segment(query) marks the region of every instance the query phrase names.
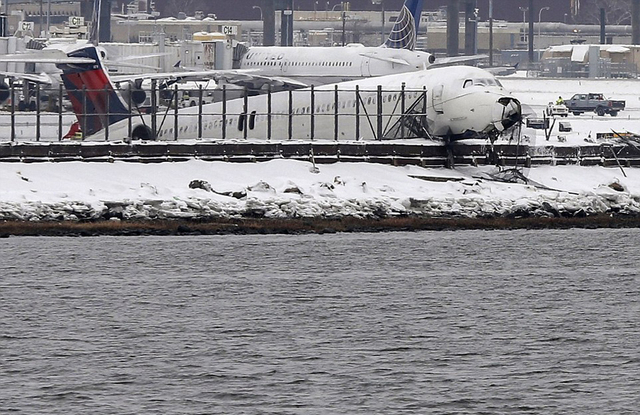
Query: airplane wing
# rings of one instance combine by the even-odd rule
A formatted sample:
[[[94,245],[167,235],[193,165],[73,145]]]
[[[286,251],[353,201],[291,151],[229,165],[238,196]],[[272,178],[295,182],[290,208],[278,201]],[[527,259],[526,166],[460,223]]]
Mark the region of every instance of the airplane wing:
[[[10,72],[0,71],[0,76],[6,77],[19,80],[25,80],[36,83],[50,85],[54,84],[51,77],[43,73],[39,75],[37,74],[20,73],[14,72]]]
[[[0,62],[12,62],[35,63],[69,64],[76,64],[93,63],[96,61],[90,58],[70,57],[67,54],[60,50],[52,49],[50,50],[41,50],[30,52],[11,54],[0,56]]]
[[[294,88],[298,88],[307,87],[308,85],[299,81],[284,77],[264,76],[255,73],[255,70],[206,70],[204,71],[186,71],[131,75],[120,75],[110,76],[111,80],[116,84],[124,82],[136,82],[148,80],[161,80],[170,83],[181,81],[214,80],[242,86],[246,86],[251,89],[259,89],[268,84],[274,87],[281,87],[286,86]]]
[[[411,65],[406,60],[389,57],[383,57],[378,55],[374,53],[360,53],[360,56],[368,57],[369,58],[379,60],[396,64],[405,65]]]
[[[130,68],[141,68],[151,70],[158,70],[162,68],[156,66],[146,65],[134,63],[115,61],[113,61],[106,59],[102,62],[109,68],[117,67]]]
[[[517,67],[518,66],[500,66],[498,67],[484,67],[485,70],[491,73],[495,76],[504,76],[511,75],[515,73],[516,73]]]

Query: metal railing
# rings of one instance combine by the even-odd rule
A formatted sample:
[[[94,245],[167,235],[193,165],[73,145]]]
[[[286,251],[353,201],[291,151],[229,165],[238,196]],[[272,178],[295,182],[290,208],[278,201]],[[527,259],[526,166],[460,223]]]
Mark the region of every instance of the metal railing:
[[[123,93],[119,112],[111,113],[113,95],[108,87],[103,90],[89,90],[85,88],[74,93],[76,109],[87,115],[76,118],[72,105],[61,85],[53,90],[36,85],[28,89],[15,85],[10,85],[8,101],[0,108],[0,140],[21,141],[53,141],[94,139],[88,133],[100,128],[100,141],[119,141],[126,138],[122,134],[114,136],[108,119],[120,118],[120,128],[127,119],[126,137],[133,137],[136,126],[143,125],[148,129],[151,139],[178,140],[185,138],[211,139],[250,138],[291,140],[296,139],[327,139],[331,140],[382,139],[428,136],[426,116],[428,105],[426,87],[420,90],[401,88],[396,90],[382,89],[381,85],[373,89],[340,90],[336,85],[333,89],[320,88],[300,89],[276,92],[269,89],[258,96],[252,90],[223,87],[214,90],[186,89],[177,84],[163,88],[154,81],[145,93],[146,101],[135,103],[131,93]],[[80,129],[74,135],[73,124]]]

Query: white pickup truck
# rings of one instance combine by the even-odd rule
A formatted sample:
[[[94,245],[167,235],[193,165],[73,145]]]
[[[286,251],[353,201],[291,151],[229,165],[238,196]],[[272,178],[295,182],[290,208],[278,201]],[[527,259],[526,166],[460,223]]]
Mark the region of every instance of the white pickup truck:
[[[547,107],[545,110],[547,116],[549,117],[558,116],[563,117],[567,117],[569,113],[569,110],[567,106],[563,104],[558,104],[553,102],[549,102]]]

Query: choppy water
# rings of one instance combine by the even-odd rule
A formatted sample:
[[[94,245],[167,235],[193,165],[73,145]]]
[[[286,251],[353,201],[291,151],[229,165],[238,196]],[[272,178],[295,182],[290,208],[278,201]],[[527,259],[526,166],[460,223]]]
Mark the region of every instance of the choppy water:
[[[0,413],[51,414],[342,414],[353,413],[498,414],[502,413],[565,414],[637,413],[640,406],[640,294],[638,230],[567,230],[559,231],[476,231],[280,236],[36,238],[0,239]]]

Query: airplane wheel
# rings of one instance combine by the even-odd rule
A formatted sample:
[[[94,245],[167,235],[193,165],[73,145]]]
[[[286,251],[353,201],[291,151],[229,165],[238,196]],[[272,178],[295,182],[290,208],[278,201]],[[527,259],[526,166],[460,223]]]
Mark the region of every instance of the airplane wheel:
[[[132,137],[130,137],[134,140],[155,140],[155,136],[149,127],[144,125],[137,125],[132,131]]]

